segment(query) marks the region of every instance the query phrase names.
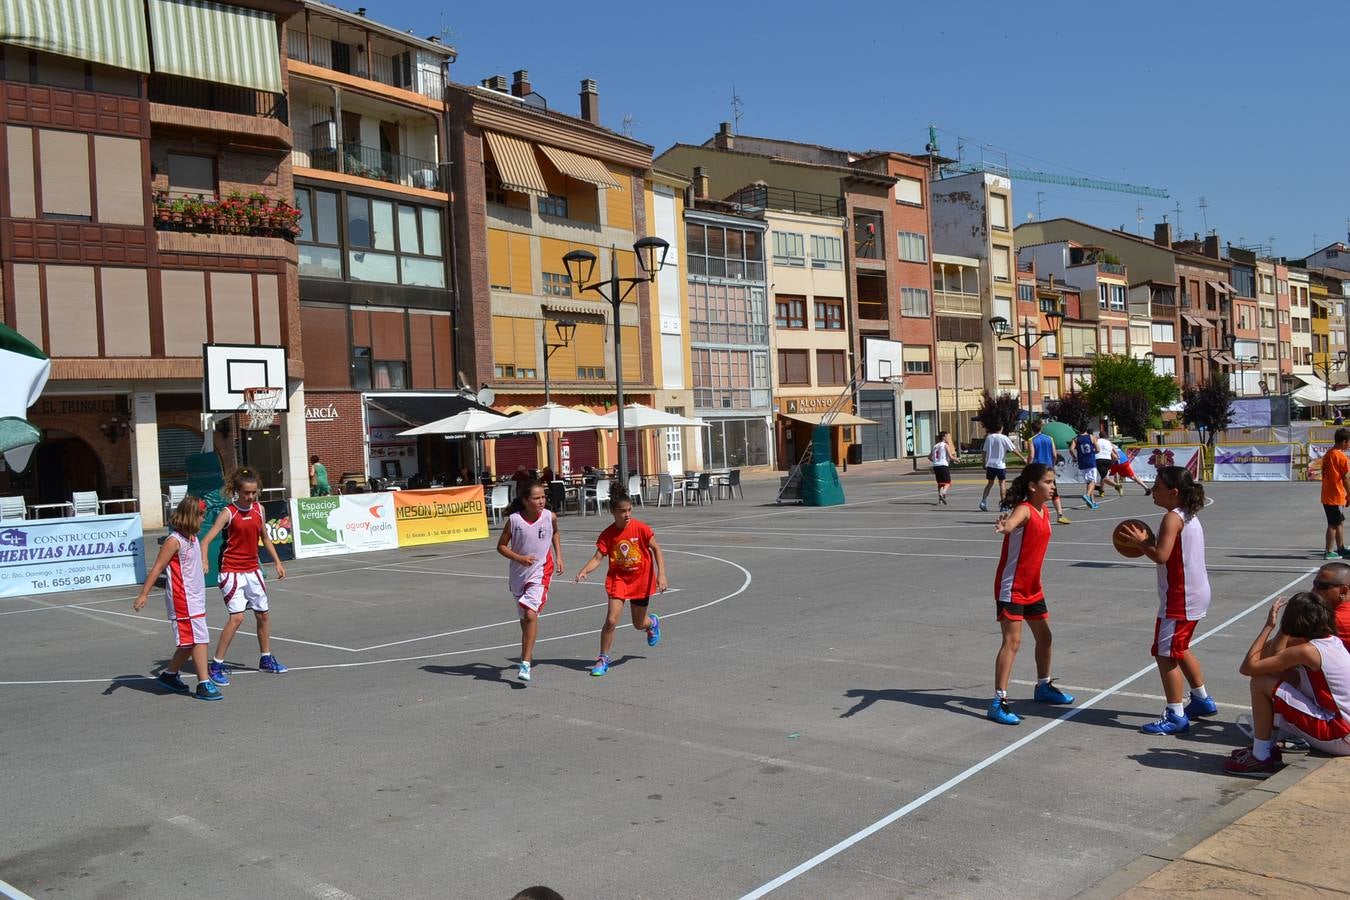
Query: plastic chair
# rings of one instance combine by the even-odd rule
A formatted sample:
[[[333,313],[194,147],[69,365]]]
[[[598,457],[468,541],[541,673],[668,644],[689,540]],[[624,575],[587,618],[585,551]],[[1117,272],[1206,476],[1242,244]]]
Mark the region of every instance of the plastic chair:
[[[610,502],[611,492],[611,479],[599,479],[593,488],[585,488],[582,495],[581,510],[584,516],[587,504],[593,502],[598,516],[602,501],[607,507]]]
[[[704,496],[708,497],[707,498],[710,505],[714,499],[712,491],[711,473],[703,473],[698,476],[696,484],[691,484],[686,480],[685,487],[686,492],[693,491],[695,498],[699,505],[702,505]]]
[[[0,523],[26,520],[26,513],[25,498],[20,495],[14,496],[0,497]]]
[[[490,499],[490,510],[494,521],[500,521],[501,517],[501,512],[509,507],[510,503],[509,488],[503,484],[493,486]]]
[[[733,469],[724,477],[720,479],[718,483],[720,497],[724,491],[727,499],[738,496],[743,500],[743,490],[741,486],[741,469]]]
[[[99,500],[97,492],[73,492],[72,499],[75,517],[95,516],[99,514]]]
[[[662,504],[663,498],[669,498],[669,503],[673,507],[677,495],[681,500],[681,504],[685,506],[685,498],[683,487],[677,492],[673,476],[669,474],[658,474],[658,509]]]
[[[165,499],[165,521],[167,522],[169,518],[187,493],[187,485],[169,485],[168,489],[168,493]]]
[[[645,506],[645,500],[643,496],[642,482],[640,475],[634,474],[629,477],[627,484],[627,491],[634,505],[641,505]]]

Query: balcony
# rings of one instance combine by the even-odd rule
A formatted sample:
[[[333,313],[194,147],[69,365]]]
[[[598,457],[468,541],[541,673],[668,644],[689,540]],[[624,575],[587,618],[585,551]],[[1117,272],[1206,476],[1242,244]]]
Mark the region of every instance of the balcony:
[[[397,46],[391,43],[384,48],[396,52],[383,54],[372,45],[369,54],[360,43],[350,43],[316,33],[309,44],[304,29],[290,28],[288,32],[287,54],[290,59],[307,63],[337,72],[367,79],[384,85],[414,92],[435,101],[444,101],[444,79],[438,71],[433,75],[431,70],[416,66],[416,53],[408,50],[397,51]]]
[[[755,184],[743,188],[727,198],[727,202],[750,208],[783,210],[803,214],[841,216],[845,213],[842,198],[782,188],[777,188],[762,184]]]
[[[292,155],[292,163],[296,166],[350,175],[403,186],[438,191],[442,189],[439,168],[436,162],[384,151],[357,143],[342,143],[325,146],[297,135]]]
[[[947,291],[935,291],[933,296],[936,311],[943,313],[949,313],[975,315],[980,315],[982,311],[981,299],[979,294],[975,293]]]
[[[150,77],[147,97],[150,102],[150,117],[153,124],[171,125],[267,139],[282,148],[290,146],[289,110],[287,96],[224,84],[155,73]]]

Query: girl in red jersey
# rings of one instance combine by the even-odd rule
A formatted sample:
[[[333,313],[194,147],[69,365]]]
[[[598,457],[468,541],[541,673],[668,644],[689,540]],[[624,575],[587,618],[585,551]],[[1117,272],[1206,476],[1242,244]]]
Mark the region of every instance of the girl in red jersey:
[[[619,490],[612,495],[610,504],[614,522],[598,536],[596,552],[577,574],[576,582],[582,582],[604,559],[609,558],[609,567],[605,582],[608,599],[607,615],[601,632],[600,654],[591,670],[592,676],[603,676],[610,666],[609,654],[624,603],[630,603],[633,628],[646,632],[648,646],[656,646],[661,638],[659,616],[648,612],[649,600],[653,592],[665,592],[668,586],[664,557],[651,528],[641,521],[632,518],[632,500],[625,491]]]
[[[223,696],[209,678],[207,659],[209,636],[207,625],[201,549],[197,536],[203,519],[204,502],[190,495],[183,498],[173,512],[170,522],[172,529],[133,604],[133,609],[138,613],[146,605],[151,587],[162,573],[166,572],[165,597],[169,621],[173,623],[176,637],[176,649],[171,659],[158,676],[158,682],[175,693],[188,694],[191,690],[178,674],[181,667],[191,657],[198,679],[196,696],[203,700],[219,700]]]
[[[1015,725],[1022,720],[1007,705],[1007,689],[1015,657],[1020,648],[1023,620],[1030,627],[1035,641],[1035,655],[1038,679],[1033,698],[1040,703],[1071,704],[1074,698],[1055,687],[1050,675],[1052,638],[1041,580],[1041,571],[1051,533],[1050,516],[1045,506],[1055,491],[1055,470],[1041,463],[1032,463],[1025,467],[1008,489],[1006,500],[1013,510],[999,518],[995,528],[1004,538],[994,586],[997,619],[1002,633],[1002,642],[995,661],[995,695],[987,711],[987,718],[1002,724]]]
[[[261,541],[274,562],[278,579],[284,579],[285,571],[267,530],[262,507],[257,501],[259,482],[252,470],[240,467],[231,477],[230,488],[235,500],[221,511],[202,543],[207,549],[223,529],[224,535],[218,554],[218,582],[229,615],[210,666],[210,678],[216,685],[227,686],[230,680],[224,659],[234,635],[243,622],[245,608],[252,608],[255,615],[260,654],[259,671],[282,675],[287,670],[270,651],[270,619],[268,599],[257,549]]]

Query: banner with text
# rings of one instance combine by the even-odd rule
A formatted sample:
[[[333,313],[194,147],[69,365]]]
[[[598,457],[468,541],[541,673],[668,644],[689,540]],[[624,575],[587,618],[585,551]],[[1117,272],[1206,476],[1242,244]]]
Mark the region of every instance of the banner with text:
[[[46,521],[34,520],[0,528],[0,598],[114,586],[140,585],[146,575],[140,514],[87,517]]]
[[[482,485],[464,487],[397,491],[392,494],[397,521],[398,544],[402,547],[485,538],[490,536],[485,512],[484,495]]]
[[[1263,444],[1221,445],[1215,447],[1214,481],[1289,481],[1292,477],[1292,458],[1293,444]]]
[[[1326,454],[1335,444],[1329,443],[1308,443],[1307,448],[1307,456],[1306,479],[1310,481],[1321,481],[1322,461]]]
[[[1155,481],[1157,468],[1173,465],[1184,466],[1196,479],[1200,477],[1201,450],[1199,446],[1181,446],[1158,447],[1146,446],[1123,448],[1134,472],[1143,482]],[[1056,481],[1067,484],[1083,484],[1085,480],[1077,466],[1072,449],[1057,450]]]
[[[391,493],[377,493],[319,497],[296,498],[291,501],[295,556],[302,558],[389,549],[398,547],[398,532]]]
[[[289,502],[285,500],[270,500],[261,504],[263,508],[267,532],[281,560],[287,561],[295,559],[291,510]],[[259,562],[270,564],[272,561],[260,536],[258,550]]]

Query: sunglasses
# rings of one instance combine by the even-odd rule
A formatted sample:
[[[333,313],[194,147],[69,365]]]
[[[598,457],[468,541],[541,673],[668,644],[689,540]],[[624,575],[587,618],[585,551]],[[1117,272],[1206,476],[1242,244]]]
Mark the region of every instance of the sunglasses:
[[[1350,585],[1347,585],[1328,581],[1321,579],[1314,579],[1311,586],[1316,590],[1324,590],[1333,588],[1350,587]]]

